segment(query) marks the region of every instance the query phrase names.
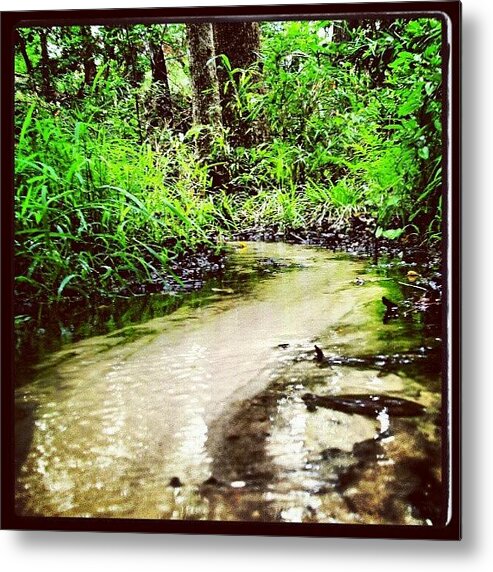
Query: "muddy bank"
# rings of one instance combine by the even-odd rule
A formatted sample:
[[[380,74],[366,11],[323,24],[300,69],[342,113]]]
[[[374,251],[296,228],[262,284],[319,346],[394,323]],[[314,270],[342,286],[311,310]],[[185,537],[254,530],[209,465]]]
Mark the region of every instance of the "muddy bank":
[[[375,236],[376,222],[372,217],[362,215],[352,217],[336,226],[326,221],[315,227],[303,229],[257,228],[247,229],[235,235],[235,240],[244,240],[281,241],[291,244],[300,244],[313,245],[326,248],[332,252],[346,252],[366,259],[378,269],[380,274],[391,278],[401,286],[399,293],[401,312],[405,317],[410,314],[420,314],[429,326],[437,332],[441,330],[443,287],[442,265],[443,261],[440,242],[424,243],[417,234],[409,232],[394,240]]]
[[[292,229],[273,226],[244,229],[231,237],[236,240],[274,242],[279,241],[295,244],[304,244],[320,246],[335,252],[339,251],[369,257],[376,262],[381,258],[399,258],[409,263],[416,262],[427,264],[429,268],[440,269],[441,247],[439,242],[425,243],[416,233],[408,232],[393,240],[382,237],[376,238],[377,223],[373,218],[367,215],[361,215],[342,221],[337,225],[325,220],[313,227]]]

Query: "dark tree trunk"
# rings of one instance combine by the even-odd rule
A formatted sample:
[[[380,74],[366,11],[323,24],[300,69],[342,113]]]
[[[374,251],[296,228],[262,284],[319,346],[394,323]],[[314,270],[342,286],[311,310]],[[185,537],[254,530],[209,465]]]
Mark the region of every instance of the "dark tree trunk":
[[[47,47],[47,40],[48,32],[44,29],[40,29],[39,32],[41,51],[41,57],[40,64],[42,92],[47,101],[51,101],[54,99],[55,95],[54,89],[51,82],[51,65]]]
[[[166,122],[171,123],[173,122],[173,113],[172,102],[169,84],[167,67],[162,45],[151,40],[149,44],[151,67],[153,81],[158,90],[158,95],[157,102],[159,114]]]
[[[102,33],[103,51],[103,59],[106,64],[109,61],[117,61],[117,58],[115,48],[115,42],[117,38],[118,34],[118,29],[114,27],[109,27],[105,28],[102,28],[101,33]]]
[[[135,32],[127,27],[124,29],[125,37],[125,41],[123,47],[123,59],[125,63],[125,71],[127,79],[132,87],[136,88],[140,86],[144,78],[144,74],[143,70],[139,68],[138,55],[140,46],[137,44]]]
[[[16,42],[19,48],[21,54],[25,63],[30,85],[36,94],[37,93],[36,84],[34,76],[34,69],[31,61],[27,52],[26,43],[25,39],[19,31],[16,31]]]
[[[96,69],[94,49],[94,39],[88,26],[81,26],[82,46],[82,56],[84,67],[84,82],[86,86],[91,86],[96,75]]]
[[[94,39],[91,33],[89,26],[80,26],[81,44],[81,51],[80,53],[83,65],[84,73],[84,80],[79,89],[77,95],[80,98],[84,97],[84,91],[93,84],[96,74],[97,69],[96,69],[94,49]]]
[[[227,22],[227,23],[214,23],[214,38],[221,105],[223,124],[230,130],[232,143],[236,146],[251,146],[259,142],[262,138],[263,127],[257,122],[251,122],[242,117],[235,103],[235,99],[239,78],[238,74],[232,74],[230,70],[239,69],[260,72],[259,56],[260,48],[260,31],[259,24],[255,22]],[[221,55],[227,56],[226,62]]]
[[[114,27],[102,27],[100,31],[102,38],[102,47],[103,61],[106,65],[103,73],[105,81],[109,79],[113,63],[117,65],[121,65],[121,57],[117,57],[116,45],[123,42],[120,32],[121,32],[120,28],[112,26]]]
[[[214,49],[212,25],[207,23],[187,24],[187,36],[189,51],[190,70],[192,85],[192,107],[194,124],[212,127],[221,126],[221,117],[216,68],[214,58],[215,54]],[[203,157],[207,157],[210,150],[211,137],[205,132],[199,141],[199,151]]]

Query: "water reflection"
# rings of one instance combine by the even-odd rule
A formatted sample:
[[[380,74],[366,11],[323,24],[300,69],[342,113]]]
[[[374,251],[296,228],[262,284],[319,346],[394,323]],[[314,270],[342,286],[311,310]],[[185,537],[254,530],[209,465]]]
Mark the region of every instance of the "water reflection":
[[[416,524],[439,521],[441,511],[436,499],[440,491],[439,385],[436,374],[411,362],[385,370],[376,360],[358,367],[342,361],[323,368],[314,359],[314,343],[336,355],[388,355],[422,346],[419,328],[410,332],[396,321],[383,326],[378,309],[385,284],[373,281],[357,287],[353,280],[364,271],[364,263],[305,247],[276,244],[252,244],[234,253],[232,265],[251,276],[259,259],[273,261],[272,266],[289,268],[242,291],[234,282],[205,292],[206,304],[195,296],[166,315],[109,334],[78,341],[46,357],[30,381],[18,389],[19,422],[16,431],[19,465],[17,508],[21,514],[142,518],[245,520],[279,520],[293,522],[383,522]],[[384,409],[369,417],[325,408],[309,408],[303,397],[307,392],[322,396],[377,393],[417,400],[428,411],[423,418],[395,419]]]

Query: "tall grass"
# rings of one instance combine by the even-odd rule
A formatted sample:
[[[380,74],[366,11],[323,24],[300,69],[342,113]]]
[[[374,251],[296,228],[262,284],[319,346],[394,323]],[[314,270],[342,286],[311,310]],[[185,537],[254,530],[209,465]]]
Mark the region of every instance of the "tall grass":
[[[218,226],[212,201],[203,196],[204,179],[207,175],[207,169],[196,160],[190,146],[174,138],[161,142],[161,147],[147,145],[139,146],[131,138],[125,139],[105,125],[77,119],[72,115],[59,110],[56,115],[43,102],[35,101],[27,110],[19,131],[15,156],[15,189],[16,285],[18,292],[28,291],[50,299],[59,298],[66,294],[89,295],[127,287],[130,282],[165,282],[170,273],[170,264],[180,255],[204,247],[213,248]]]
[[[20,295],[55,300],[69,295],[86,296],[128,289],[129,285],[166,284],[178,262],[191,252],[219,247],[233,231],[260,230],[269,226],[280,234],[304,228],[348,225],[356,213],[366,213],[374,223],[375,235],[395,240],[410,229],[424,241],[440,240],[441,216],[441,131],[440,22],[432,19],[401,21],[374,29],[367,23],[333,41],[321,42],[328,32],[328,22],[293,22],[263,28],[262,70],[229,70],[239,124],[248,125],[248,132],[258,130],[250,148],[247,139],[215,126],[205,126],[211,136],[210,155],[205,161],[195,150],[203,126],[191,127],[189,92],[182,69],[173,90],[182,118],[171,128],[144,102],[145,113],[136,113],[136,101],[151,102],[156,98],[149,71],[141,87],[132,87],[116,65],[106,61],[81,99],[69,88],[81,83],[76,73],[57,71],[58,91],[66,94],[57,105],[37,97],[20,82],[17,89],[15,174],[16,288]]]

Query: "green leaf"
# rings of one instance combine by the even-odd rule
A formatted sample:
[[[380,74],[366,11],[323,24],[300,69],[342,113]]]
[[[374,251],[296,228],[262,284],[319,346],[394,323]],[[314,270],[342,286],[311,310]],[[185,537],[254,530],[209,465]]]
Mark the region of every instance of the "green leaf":
[[[416,111],[422,104],[421,91],[421,86],[420,86],[407,95],[407,99],[404,103],[399,106],[398,111],[398,116],[403,117],[409,115]]]
[[[70,274],[63,279],[58,288],[57,293],[57,298],[61,297],[61,295],[65,287],[73,278],[78,277],[78,274]]]
[[[21,275],[22,276],[17,276],[15,277],[15,281],[21,283],[25,283],[39,289],[43,289],[47,291],[50,289],[45,285],[29,277]]]
[[[34,102],[29,108],[23,123],[21,131],[19,138],[19,144],[18,142],[19,147],[21,147],[27,132],[31,124],[32,120],[32,116],[34,111],[37,106],[37,102]]]
[[[392,229],[384,230],[381,234],[386,238],[390,240],[394,240],[398,238],[403,234],[404,230],[404,228],[400,228],[396,229]]]
[[[25,323],[32,320],[32,317],[28,315],[23,314],[21,315],[16,315],[14,319],[14,320],[16,326],[22,323]]]

